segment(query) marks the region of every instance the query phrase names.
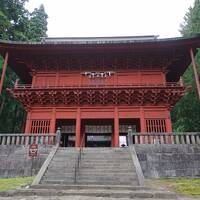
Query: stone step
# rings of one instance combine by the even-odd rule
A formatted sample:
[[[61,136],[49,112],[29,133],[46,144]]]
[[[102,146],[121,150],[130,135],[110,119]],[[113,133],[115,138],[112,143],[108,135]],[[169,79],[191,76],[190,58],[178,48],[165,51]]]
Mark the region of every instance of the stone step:
[[[94,167],[103,169],[106,168],[113,168],[124,169],[131,168],[135,169],[134,168],[133,164],[125,163],[110,163],[106,164],[102,163],[81,163],[81,168],[96,168]]]
[[[83,155],[82,160],[89,161],[87,160],[96,161],[113,161],[111,160],[116,161],[132,161],[132,159],[131,158],[119,157],[113,157],[115,156],[111,157],[106,158],[108,157],[93,157],[95,158],[89,157],[84,157]],[[66,158],[61,158],[63,159],[54,159],[57,160],[61,160]]]
[[[116,198],[129,198],[136,199],[134,198],[141,199],[145,199],[143,198],[152,199],[167,199],[165,198],[172,199],[176,199],[176,195],[173,193],[165,191],[159,191],[139,190],[135,191],[125,190],[121,191],[115,190],[87,190],[89,189],[77,190],[73,189],[69,190],[62,190],[50,189],[52,190],[46,189],[25,189],[23,190],[19,190],[14,193],[13,192],[13,196],[78,196],[85,197],[83,196],[89,197]]]
[[[101,168],[101,167],[92,168],[84,167],[81,165],[80,167],[80,171],[83,172],[88,173],[96,171],[97,172],[108,172],[106,173],[111,172],[118,173],[122,172],[123,173],[128,172],[126,173],[131,173],[135,172],[135,168],[134,168],[131,166],[125,168],[109,166],[110,167],[106,166],[105,166]],[[61,166],[56,168],[48,167],[48,170],[47,171],[54,173],[54,172],[57,173],[65,173],[69,172],[74,171],[74,165],[70,167],[63,167]]]
[[[125,170],[123,169],[130,170],[136,170],[131,165],[129,166],[113,165],[115,164],[111,165],[110,164],[106,165],[100,164],[102,165],[94,164],[95,165],[89,164],[81,164],[80,167],[80,169],[87,169],[96,170],[94,169],[101,170],[105,170],[103,169],[108,170],[106,169],[111,170]],[[73,165],[68,166],[66,165],[61,166],[59,165],[52,165],[48,167],[48,170],[52,169],[53,170],[61,171],[66,169],[66,170],[70,169],[74,170],[74,168],[75,164]]]
[[[48,171],[52,172],[56,172],[58,173],[61,172],[59,173],[66,172],[73,172],[75,169],[74,164],[73,166],[65,167],[60,166],[58,167],[51,167],[53,166],[48,167],[47,173]]]
[[[87,160],[83,158],[82,160],[81,158],[81,163],[95,163],[99,164],[103,163],[110,164],[108,163],[115,164],[130,164],[134,165],[133,164],[132,160],[126,159],[128,160],[122,160],[118,159],[117,161],[117,159],[113,160],[115,159],[111,160],[113,159],[103,160],[101,159],[97,160],[87,159]],[[64,160],[66,159],[60,160],[52,160],[51,162],[52,164],[56,164],[56,163],[60,165],[60,164],[64,163],[62,164],[66,164],[75,163],[76,161],[75,159],[71,159],[71,161],[68,157],[68,159]]]
[[[114,182],[115,182],[119,184],[121,182],[128,182],[137,181],[136,177],[132,176],[134,177],[120,177],[106,176],[108,177],[104,176],[81,176],[81,175],[77,177],[78,179],[79,180],[85,182],[93,181],[98,182],[98,181],[103,182],[108,182],[106,181],[111,182],[109,181]]]
[[[101,175],[106,176],[118,176],[116,177],[121,176],[131,176],[136,175],[136,172],[134,171],[120,171],[122,170],[115,171],[111,170],[107,171],[103,170],[96,170],[90,171],[92,170],[85,171],[81,169],[80,170],[78,173],[81,175],[88,175],[92,176],[94,175],[103,176]],[[61,172],[57,171],[53,170],[55,171],[48,170],[45,175],[47,174],[52,175],[50,174],[58,175],[62,175],[64,177],[67,175],[73,174],[71,173],[76,171],[75,170],[63,171]]]
[[[121,182],[117,181],[119,182],[113,181],[104,181],[88,180],[78,180],[78,178],[76,183],[82,185],[95,185],[93,184],[98,185],[96,184],[101,185],[125,185],[132,186],[130,185],[136,186],[138,185],[138,181],[130,181],[132,182],[126,181],[122,182],[121,180]],[[64,184],[64,185],[68,184],[72,184],[74,183],[74,179],[60,180],[49,179],[47,180],[42,180],[41,184]]]
[[[73,155],[75,156],[71,155],[69,156],[65,155],[65,156],[56,155],[53,159],[54,160],[60,161],[68,159],[76,159],[77,157],[77,155]]]
[[[92,155],[97,156],[108,155],[112,154],[115,155],[119,154],[117,155],[127,155],[131,152],[129,151],[101,151],[95,150],[97,151],[93,150],[91,151],[83,150],[82,153],[84,155]]]
[[[43,177],[56,177],[59,178],[57,177],[61,178],[72,177],[74,177],[74,173],[66,173],[62,174],[50,173],[47,172]]]
[[[84,154],[93,155],[98,155],[96,156],[101,155],[106,155],[113,154],[126,155],[130,152],[128,151],[113,151],[115,150],[106,151],[96,150],[96,149],[89,151],[86,149],[84,149],[82,153]]]
[[[106,161],[104,162],[113,161],[124,161],[122,162],[128,161],[132,161],[131,158],[117,157],[103,158],[96,157],[94,158],[87,157],[89,158],[87,158],[83,156],[82,160],[86,161],[84,162],[89,161],[99,161],[97,162]]]
[[[117,177],[110,175],[112,176],[104,176],[98,175],[92,176],[82,175],[78,175],[77,179],[81,181],[86,181],[84,180],[91,181],[89,180],[100,181],[113,181],[120,182],[129,181],[129,182],[137,180],[137,176],[125,176]],[[58,175],[57,176],[53,175],[48,175],[50,176],[43,176],[43,180],[63,180],[74,179],[74,175],[70,175],[66,176]]]
[[[87,161],[83,160],[82,159],[81,164],[85,165],[83,164],[88,164],[103,165],[118,165],[122,166],[127,165],[132,165],[133,167],[133,163],[131,162],[127,162],[113,161]]]
[[[121,173],[132,174],[136,174],[135,170],[131,169],[104,169],[106,168],[102,169],[95,169],[81,168],[79,172],[79,173],[90,174],[97,173],[95,174],[101,173],[105,174],[106,173],[113,173],[117,174]]]
[[[49,166],[47,171],[52,171],[52,170],[56,171],[56,169],[58,173],[66,170],[67,171],[74,171],[75,165],[74,163],[74,165],[66,166],[59,166],[53,165]]]
[[[86,155],[97,156],[104,156],[102,155],[106,156],[110,156],[111,154],[115,155],[119,154],[117,155],[123,156],[124,154],[124,156],[129,154],[131,152],[120,152],[110,151],[104,152],[106,151],[102,152],[104,151],[83,151],[82,155]]]
[[[73,167],[75,166],[75,162],[62,162],[64,163],[51,162],[49,166],[50,167],[64,169],[62,168]]]
[[[80,190],[85,189],[100,190],[104,189],[102,190],[129,190],[133,191],[138,190],[150,190],[150,188],[142,186],[136,186],[118,185],[80,185],[76,184],[71,185],[55,184],[41,184],[39,185],[35,185],[30,187],[36,189],[42,189],[40,188],[47,189],[53,189],[51,188],[58,190],[76,189]]]

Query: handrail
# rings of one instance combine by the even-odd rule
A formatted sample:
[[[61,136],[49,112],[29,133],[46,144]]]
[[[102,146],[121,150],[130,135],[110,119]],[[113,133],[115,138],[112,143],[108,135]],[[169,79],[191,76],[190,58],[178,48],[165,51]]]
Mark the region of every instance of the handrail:
[[[55,133],[0,133],[0,136],[55,136]]]
[[[1,132],[0,137],[0,145],[29,145],[33,143],[37,144],[46,145],[46,144],[51,145],[55,145],[56,143],[56,137],[55,133],[48,133],[42,134],[34,133],[36,134],[30,133],[18,133],[20,134],[15,133],[11,134],[12,133],[6,134],[2,134]]]
[[[112,87],[116,88],[131,87],[166,87],[180,87],[184,86],[182,85],[178,82],[168,82],[164,83],[150,83],[144,84],[146,83],[130,84],[121,84],[117,85],[109,84],[84,84],[80,85],[76,84],[72,85],[54,85],[38,86],[34,86],[30,84],[17,84],[15,85],[15,89],[60,89],[67,88],[65,89],[76,88],[107,88]]]
[[[199,135],[200,133],[200,132],[134,132],[130,134],[134,135]]]
[[[131,137],[134,144],[200,144],[200,132],[176,132],[156,133],[152,132],[154,133],[129,133],[129,137]]]
[[[59,143],[57,143],[56,146],[54,146],[48,156],[45,161],[42,165],[42,166],[39,171],[35,178],[34,179],[31,185],[33,186],[34,185],[38,185],[40,182],[45,173],[48,168],[49,165],[56,153],[59,147]]]
[[[79,172],[80,164],[82,157],[83,150],[84,144],[83,146],[85,139],[85,135],[83,135],[83,137],[81,141],[81,143],[79,149],[78,155],[76,159],[75,160],[74,175],[74,182],[76,185],[77,180],[77,176]]]
[[[132,135],[132,130],[130,129],[128,129],[128,144],[132,159],[133,162],[135,167],[136,173],[138,178],[138,182],[140,186],[144,186],[144,175],[139,161],[135,148],[133,144]]]

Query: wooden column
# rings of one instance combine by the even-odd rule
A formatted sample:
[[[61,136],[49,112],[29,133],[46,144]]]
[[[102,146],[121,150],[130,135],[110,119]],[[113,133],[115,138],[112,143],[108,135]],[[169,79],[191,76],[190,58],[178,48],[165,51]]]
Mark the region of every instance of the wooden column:
[[[81,123],[80,112],[80,108],[77,109],[76,125],[76,133],[75,142],[75,146],[78,147],[80,146],[81,138]]]
[[[166,131],[170,133],[172,133],[172,127],[171,118],[170,111],[168,111],[168,118],[166,118]]]
[[[146,132],[148,132],[146,130],[145,119],[144,112],[143,108],[140,108],[140,129],[141,135]],[[140,144],[144,144],[145,142],[145,137],[143,136],[139,136],[140,138]]]
[[[56,108],[53,108],[52,112],[52,116],[50,128],[50,133],[55,133],[56,135]]]
[[[145,121],[144,112],[143,108],[140,108],[140,131],[141,133],[145,133],[146,131],[146,127],[145,129],[146,125],[145,127]]]
[[[25,133],[30,133],[30,129],[31,125],[30,123],[31,123],[30,117],[31,113],[28,111],[26,112],[28,112],[26,120]]]
[[[115,107],[114,114],[114,147],[119,147],[119,116],[118,109],[119,108]]]
[[[8,52],[6,52],[4,61],[2,73],[0,83],[0,94],[1,96],[3,85],[4,80],[6,69],[6,68],[8,61]]]
[[[194,74],[197,88],[199,98],[200,100],[200,85],[198,73],[197,66],[195,59],[194,53],[192,47],[190,50],[190,54],[192,62]]]
[[[36,71],[33,71],[31,75],[32,75],[32,87],[35,87],[36,85]]]

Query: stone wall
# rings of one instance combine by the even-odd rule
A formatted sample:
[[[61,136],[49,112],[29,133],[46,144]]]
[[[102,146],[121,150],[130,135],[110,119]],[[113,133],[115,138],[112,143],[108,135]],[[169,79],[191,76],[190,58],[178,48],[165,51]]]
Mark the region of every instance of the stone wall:
[[[39,145],[38,152],[38,156],[32,160],[28,155],[29,147],[27,144],[26,146],[20,145],[0,145],[0,177],[11,177],[24,176],[28,176],[35,175],[39,170],[51,150],[52,146],[48,145]],[[32,171],[31,173],[31,169],[32,167]]]
[[[164,177],[199,177],[200,175],[200,145],[169,145],[163,144],[165,145],[158,144],[150,145],[147,144],[143,145],[134,145],[140,163],[145,177],[153,178]]]

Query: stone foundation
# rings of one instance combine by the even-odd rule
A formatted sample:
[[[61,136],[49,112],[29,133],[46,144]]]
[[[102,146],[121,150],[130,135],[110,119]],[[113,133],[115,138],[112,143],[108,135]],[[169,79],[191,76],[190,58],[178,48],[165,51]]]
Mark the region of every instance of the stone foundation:
[[[36,175],[51,150],[52,146],[48,145],[39,145],[38,152],[38,156],[32,160],[28,155],[29,147],[28,145],[23,146],[21,145],[0,145],[0,177],[5,177],[5,178],[9,177],[26,176]],[[32,167],[32,171],[31,173],[31,169]]]
[[[134,145],[140,163],[145,177],[151,178],[168,177],[199,177],[200,175],[200,145],[165,145],[156,144],[152,145],[144,144],[146,145]]]

